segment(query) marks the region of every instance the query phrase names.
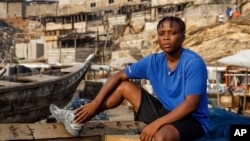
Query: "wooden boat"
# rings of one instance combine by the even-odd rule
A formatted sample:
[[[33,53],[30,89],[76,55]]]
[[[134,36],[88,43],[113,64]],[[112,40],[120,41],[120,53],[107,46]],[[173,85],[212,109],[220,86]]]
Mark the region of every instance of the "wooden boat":
[[[84,63],[79,63],[71,67],[42,72],[35,74],[34,73],[28,74],[17,75],[5,76],[0,76],[0,123],[33,123],[45,119],[50,116],[49,105],[52,103],[58,105],[59,107],[63,107],[71,101],[75,91],[81,81],[84,77],[87,71],[90,66],[91,61],[95,58],[95,54],[90,54],[86,59]]]

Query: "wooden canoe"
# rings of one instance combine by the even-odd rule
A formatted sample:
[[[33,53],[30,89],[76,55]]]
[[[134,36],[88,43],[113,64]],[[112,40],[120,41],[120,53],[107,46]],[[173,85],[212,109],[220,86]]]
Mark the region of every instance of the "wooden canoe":
[[[34,73],[28,74],[17,75],[5,76],[0,76],[0,123],[33,123],[41,120],[47,118],[50,114],[49,107],[51,103],[58,105],[59,107],[63,107],[71,101],[75,91],[77,87],[81,81],[84,77],[88,69],[91,65],[91,61],[95,58],[95,54],[90,54],[86,59],[84,63],[78,63],[74,66],[62,69],[53,70],[42,72],[35,74]]]

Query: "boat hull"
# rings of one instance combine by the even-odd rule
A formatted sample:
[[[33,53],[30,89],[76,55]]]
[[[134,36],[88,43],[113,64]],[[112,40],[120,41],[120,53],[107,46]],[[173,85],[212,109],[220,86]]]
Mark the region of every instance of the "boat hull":
[[[84,63],[76,65],[69,69],[62,70],[56,75],[50,76],[54,79],[43,80],[45,81],[30,82],[22,84],[0,87],[0,123],[33,123],[47,118],[50,114],[49,107],[51,103],[58,105],[59,107],[63,107],[71,101],[76,89],[81,81],[84,77],[87,71],[90,66],[89,60]],[[26,78],[31,78],[24,75],[24,77],[17,77],[13,79]],[[44,75],[45,74],[40,74],[36,77],[43,76],[48,76],[48,74]]]

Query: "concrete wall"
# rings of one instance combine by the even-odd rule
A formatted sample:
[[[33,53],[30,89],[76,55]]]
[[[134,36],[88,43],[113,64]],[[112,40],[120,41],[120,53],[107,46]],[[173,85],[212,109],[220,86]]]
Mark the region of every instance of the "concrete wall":
[[[58,48],[57,41],[47,41],[49,42],[45,41],[44,44],[44,58],[47,59],[48,59],[49,50],[56,49]]]
[[[55,49],[47,50],[48,60],[48,64],[54,64],[61,63],[65,64],[66,63],[70,63],[75,62],[75,49],[73,48],[65,48],[63,49]]]
[[[16,43],[15,46],[15,52],[16,56],[20,58],[24,58],[27,59],[28,57],[28,48],[29,44],[25,43]]]
[[[77,31],[78,33],[82,33],[86,31],[86,22],[77,22],[79,23],[74,23],[74,27]]]
[[[88,31],[92,31],[96,32],[97,31],[101,34],[102,33],[106,33],[106,29],[105,31],[104,26],[100,25],[101,26],[89,27],[87,29]]]
[[[58,15],[68,15],[78,13],[85,11],[86,11],[86,8],[84,4],[74,5],[72,5],[68,4],[70,5],[66,5],[60,6],[59,4],[58,11]]]
[[[42,3],[30,5],[24,5],[24,2],[20,0],[20,1],[2,2],[0,2],[0,18],[15,17],[20,17],[37,16],[53,16],[57,15],[58,4],[57,2],[50,4]]]
[[[7,2],[7,17],[23,17],[23,3],[21,2]]]
[[[7,16],[7,3],[3,2],[0,2],[0,14],[1,12],[0,17],[1,19],[5,19]]]
[[[108,10],[115,10],[119,7],[123,6],[124,5],[135,5],[141,3],[141,1],[139,0],[127,1],[129,0],[114,0],[114,3],[109,3],[109,1],[107,0],[93,0],[89,1],[85,0],[86,1],[78,0],[60,0],[59,3],[59,15],[68,14],[78,13],[83,11],[86,12],[95,12],[103,10],[101,9]],[[91,7],[91,5],[96,5],[93,7]]]
[[[63,30],[72,29],[73,28],[71,23],[67,24],[55,23],[49,22],[51,23],[46,23],[46,31],[55,30]],[[83,24],[84,26],[84,23]]]
[[[59,0],[59,6],[62,6],[69,5],[71,2],[71,0]],[[73,0],[72,2],[76,2],[81,1],[83,0]]]
[[[49,64],[55,64],[60,63],[64,64],[76,62],[84,62],[86,58],[87,58],[89,54],[94,53],[95,48],[91,48],[86,47],[82,48],[67,48],[55,49],[51,49],[47,50],[47,59]]]
[[[58,3],[47,4],[45,3],[43,4],[36,4],[30,5],[26,7],[26,17],[33,16],[56,16],[57,14],[58,7]]]
[[[152,0],[151,3],[152,6],[155,7],[153,6],[165,5],[170,4],[168,5],[173,4],[184,3],[188,2],[192,2],[195,0],[173,0],[175,1],[171,0]]]
[[[175,1],[171,0],[152,0],[152,6],[167,5],[175,4],[184,3],[194,3],[194,5],[209,4],[216,4],[214,3],[220,4],[218,3],[225,4],[232,4],[237,0],[173,0]]]
[[[44,52],[44,45],[42,39],[40,40],[32,40],[30,41],[31,47],[30,45],[29,52],[30,52],[29,55],[30,55],[29,58],[32,59],[36,59],[43,56]]]
[[[17,43],[15,47],[15,51],[16,51],[15,53],[17,57],[21,58],[25,58],[26,60],[30,60],[37,59],[42,56],[44,55],[44,46],[41,40],[31,40],[30,43]]]

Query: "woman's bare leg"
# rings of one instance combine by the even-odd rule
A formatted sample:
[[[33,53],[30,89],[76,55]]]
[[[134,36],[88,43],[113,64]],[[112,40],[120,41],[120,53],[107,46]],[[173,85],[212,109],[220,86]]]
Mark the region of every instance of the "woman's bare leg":
[[[141,95],[141,88],[137,86],[137,85],[132,82],[128,81],[124,81],[113,91],[114,92],[109,95],[108,96],[102,104],[98,112],[104,111],[105,110],[114,108],[120,105],[123,101],[125,99],[132,104],[133,107],[136,112],[138,111],[140,105]]]
[[[154,141],[178,141],[180,140],[180,136],[178,131],[174,126],[170,125],[164,125],[164,126],[160,128],[158,132],[155,134]]]

